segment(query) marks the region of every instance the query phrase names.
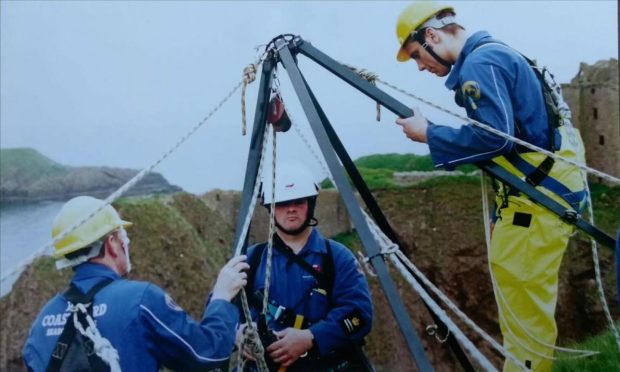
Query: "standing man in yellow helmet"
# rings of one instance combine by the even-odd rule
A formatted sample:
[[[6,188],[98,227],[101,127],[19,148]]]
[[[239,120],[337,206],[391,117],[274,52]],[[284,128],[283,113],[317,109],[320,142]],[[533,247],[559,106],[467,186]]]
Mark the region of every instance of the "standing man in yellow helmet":
[[[405,8],[398,18],[396,28],[399,46],[396,58],[401,62],[413,60],[421,71],[427,71],[441,77],[447,76],[446,87],[455,92],[455,102],[466,110],[467,116],[503,132],[570,159],[584,162],[583,146],[578,133],[571,125],[569,108],[562,99],[559,87],[547,71],[537,69],[532,62],[485,31],[469,34],[458,22],[454,8],[434,1],[416,1]],[[557,298],[557,286],[559,266],[573,228],[552,213],[534,203],[518,191],[498,183],[494,227],[489,254],[490,266],[505,348],[529,368],[536,371],[550,371],[557,331],[554,316]],[[459,164],[493,161],[567,207],[579,213],[585,199],[585,182],[579,169],[523,147],[473,125],[462,125],[460,129],[429,122],[418,109],[414,107],[414,117],[396,119],[407,137],[415,141],[427,143],[435,166],[451,170]],[[504,366],[505,371],[519,370],[515,363],[507,360]]]
[[[72,267],[75,273],[67,290],[51,299],[44,307],[34,322],[23,351],[24,361],[29,371],[157,371],[163,366],[180,371],[207,370],[226,370],[230,353],[233,347],[238,310],[230,301],[246,283],[245,270],[249,268],[243,255],[233,258],[221,269],[201,322],[196,322],[160,288],[150,283],[122,279],[131,269],[129,254],[129,239],[125,230],[131,223],[123,220],[112,206],[92,197],[83,196],[67,201],[53,223],[52,236],[55,241],[54,257],[58,269]],[[64,237],[65,231],[82,221],[97,209],[98,213]]]

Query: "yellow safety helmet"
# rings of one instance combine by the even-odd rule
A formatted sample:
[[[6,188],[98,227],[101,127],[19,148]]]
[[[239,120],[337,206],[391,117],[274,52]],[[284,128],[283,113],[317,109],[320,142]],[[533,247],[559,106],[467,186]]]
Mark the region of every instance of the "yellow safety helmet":
[[[436,1],[414,1],[401,12],[397,20],[396,27],[396,33],[400,47],[396,57],[398,61],[403,62],[411,58],[403,48],[405,43],[412,32],[416,30],[435,15],[440,12],[446,10],[454,11],[453,7],[441,3]]]
[[[62,259],[66,255],[84,248],[118,228],[132,225],[132,223],[127,221],[122,220],[116,210],[112,206],[107,205],[96,214],[66,236],[60,240],[54,243],[55,248],[52,255],[54,259]],[[80,196],[72,199],[63,206],[53,222],[52,237],[55,240],[66,230],[75,224],[81,221],[95,211],[105,205],[104,201],[88,196]]]

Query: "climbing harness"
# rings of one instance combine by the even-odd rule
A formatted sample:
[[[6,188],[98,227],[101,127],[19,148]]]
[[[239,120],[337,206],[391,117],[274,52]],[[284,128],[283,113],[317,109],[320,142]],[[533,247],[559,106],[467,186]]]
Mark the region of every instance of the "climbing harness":
[[[498,287],[490,263],[490,259],[488,259],[489,265],[489,271],[492,284],[496,294],[497,299],[508,311],[512,319],[514,319],[522,332],[526,333],[529,338],[535,342],[547,348],[566,353],[575,354],[563,358],[568,359],[587,357],[598,354],[598,352],[589,350],[579,350],[561,347],[544,342],[540,340],[527,331],[527,327],[521,324],[506,300],[502,292]],[[487,253],[490,252],[491,236],[490,227],[491,225],[489,204],[487,198],[487,192],[486,183],[484,179],[484,174],[481,173],[481,183],[483,220]],[[523,343],[514,333],[510,327],[506,327],[508,331],[520,346],[527,350],[531,353],[544,359],[553,360],[557,360],[557,358],[539,353]],[[503,319],[505,316],[498,304],[499,316]]]
[[[100,334],[92,317],[94,296],[103,288],[114,281],[110,279],[105,279],[98,283],[85,294],[72,284],[63,294],[68,303],[68,310],[70,314],[60,335],[51,355],[46,372],[52,372],[70,370],[86,370],[98,372],[108,371],[113,372],[120,372],[119,357],[117,350],[113,347],[109,341]]]

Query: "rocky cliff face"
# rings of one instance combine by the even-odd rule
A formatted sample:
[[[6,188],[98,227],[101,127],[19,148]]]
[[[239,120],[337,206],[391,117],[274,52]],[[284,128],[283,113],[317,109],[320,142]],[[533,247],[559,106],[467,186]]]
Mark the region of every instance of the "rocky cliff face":
[[[59,164],[31,149],[8,149],[2,151],[1,157],[0,202],[5,203],[25,203],[52,200],[66,200],[79,195],[88,195],[99,198],[105,198],[136,175],[139,171],[131,169],[104,167],[70,167]],[[150,173],[127,192],[126,196],[145,195],[163,193],[169,193],[181,191],[179,187],[169,184],[160,173]]]
[[[375,196],[403,243],[402,248],[418,268],[471,318],[497,340],[501,340],[486,258],[479,185],[474,181],[457,185],[416,186],[400,190],[375,190]],[[177,302],[195,317],[199,317],[207,294],[221,266],[232,251],[234,224],[239,203],[239,193],[218,191],[205,196],[204,200],[188,194],[178,194],[171,197],[123,200],[117,206],[124,218],[135,223],[130,232],[134,269],[129,278],[151,281],[170,292]],[[21,349],[31,323],[42,305],[54,294],[64,289],[71,271],[57,272],[50,258],[42,258],[28,267],[15,284],[11,293],[0,300],[0,311],[3,320],[0,324],[0,371],[24,371],[20,358]],[[559,301],[557,312],[560,346],[599,332],[606,326],[593,281],[593,268],[588,241],[578,236],[569,246],[560,275]],[[375,313],[372,332],[367,339],[366,351],[378,371],[413,371],[415,367],[376,278],[367,275],[371,287]],[[438,371],[461,370],[448,346],[439,342],[425,331],[433,322],[419,297],[392,267],[390,271],[433,366]],[[322,192],[317,205],[321,231],[351,231],[344,209],[336,195]],[[601,262],[608,299],[615,299],[613,280],[613,255],[609,250],[600,248]],[[480,349],[499,367],[502,362],[486,343],[456,319],[456,322]],[[266,232],[266,212],[257,206],[257,223],[252,225],[250,243],[264,239]],[[600,202],[608,207],[620,205],[620,191],[602,197]],[[362,243],[350,236],[345,243],[354,251],[359,251]],[[614,316],[619,315],[615,300],[609,300]],[[617,227],[620,222],[615,216],[613,226]]]

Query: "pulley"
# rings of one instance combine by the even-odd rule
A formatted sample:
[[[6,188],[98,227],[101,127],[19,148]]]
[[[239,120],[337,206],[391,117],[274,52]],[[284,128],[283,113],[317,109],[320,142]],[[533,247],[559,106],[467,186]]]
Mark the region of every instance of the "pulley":
[[[268,113],[267,118],[267,122],[273,126],[276,132],[285,132],[289,130],[292,124],[286,112],[282,98],[279,94],[275,94],[271,99],[269,103]]]

